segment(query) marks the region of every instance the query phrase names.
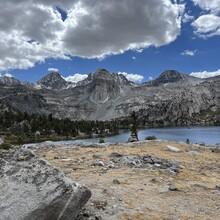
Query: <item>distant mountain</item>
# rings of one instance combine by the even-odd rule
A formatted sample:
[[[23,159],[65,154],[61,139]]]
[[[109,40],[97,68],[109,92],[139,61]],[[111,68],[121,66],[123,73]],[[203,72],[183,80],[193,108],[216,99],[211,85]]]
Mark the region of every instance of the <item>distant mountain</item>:
[[[64,80],[59,73],[51,73],[39,80],[35,85],[26,83],[14,85],[0,84],[0,101],[11,108],[32,114],[33,113],[47,114],[52,113],[54,117],[62,118],[67,117],[73,120],[78,120],[82,119],[91,120],[108,120],[127,117],[131,111],[137,111],[141,124],[151,126],[165,126],[199,124],[220,124],[220,77],[215,77],[207,79],[202,79],[191,76],[172,70],[168,70],[164,72],[156,79],[146,83],[140,84],[135,84],[128,81],[123,75],[115,73],[111,73],[102,68],[95,72],[88,74],[87,78],[76,84],[72,84]]]
[[[21,82],[13,77],[3,76],[1,76],[0,79],[0,83],[11,86],[12,85],[19,85],[20,83]]]
[[[41,89],[39,88],[46,89],[59,90],[66,89],[72,85],[74,84],[69,82],[68,82],[63,78],[62,77],[58,72],[54,72],[50,73],[38,81],[37,80],[36,87],[36,88]]]
[[[157,86],[169,83],[192,83],[190,84],[198,83],[203,81],[205,80],[188,75],[177,72],[179,71],[173,70],[166,70],[156,79],[146,83],[148,85]]]
[[[121,74],[113,73],[108,72],[106,69],[100,68],[94,73],[90,73],[87,78],[82,81],[77,83],[77,86],[85,85],[92,82],[96,80],[106,80],[114,82],[120,85],[131,85],[131,84],[125,76]]]

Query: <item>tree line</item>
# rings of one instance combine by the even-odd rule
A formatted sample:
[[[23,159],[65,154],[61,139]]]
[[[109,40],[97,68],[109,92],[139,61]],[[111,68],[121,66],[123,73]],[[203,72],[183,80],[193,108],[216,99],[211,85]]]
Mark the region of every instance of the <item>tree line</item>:
[[[49,135],[53,134],[65,136],[76,136],[80,134],[80,133],[84,133],[88,135],[97,134],[102,135],[111,134],[115,134],[119,133],[120,128],[129,123],[121,124],[119,120],[103,121],[93,121],[79,120],[81,121],[73,120],[68,119],[70,118],[65,118],[61,119],[53,117],[53,114],[46,115],[42,115],[34,114],[30,115],[25,112],[24,113],[20,112],[15,112],[11,110],[7,110],[0,113],[0,134],[20,136],[43,135]]]

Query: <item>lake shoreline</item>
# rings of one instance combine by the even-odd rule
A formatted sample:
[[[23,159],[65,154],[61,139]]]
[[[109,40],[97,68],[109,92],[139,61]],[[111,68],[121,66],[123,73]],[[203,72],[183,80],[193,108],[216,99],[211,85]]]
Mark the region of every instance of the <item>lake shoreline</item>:
[[[139,130],[138,132],[139,140],[144,141],[147,137],[151,136],[155,136],[157,140],[165,140],[186,143],[188,138],[190,144],[195,144],[197,143],[201,145],[213,145],[211,146],[219,145],[220,141],[219,135],[220,131],[220,126],[212,126],[210,127],[191,127],[191,129],[190,129],[186,127],[158,128]],[[130,136],[130,132],[128,129],[127,131],[123,130],[124,131],[117,135],[112,136],[108,136],[101,138],[105,143],[126,143],[128,140]],[[100,142],[100,138],[88,138],[84,139],[78,139],[62,141],[57,141],[53,143],[60,144],[69,144],[90,143],[94,144]],[[29,146],[38,144],[40,143],[32,143],[28,144],[25,144],[25,146]]]
[[[195,126],[189,127],[172,127],[150,128],[139,128],[138,132],[139,140],[145,140],[147,137],[152,136],[156,137],[156,139],[187,142],[187,138],[191,144],[196,143],[203,143],[206,145],[219,145],[220,141],[219,135],[220,131],[220,126],[201,126],[203,127]],[[39,138],[35,137],[29,138],[29,141],[17,143],[17,137],[2,137],[6,142],[12,144],[27,145],[33,145],[46,142],[51,141],[59,143],[67,143],[71,142],[76,143],[88,142],[97,143],[101,141],[103,142],[118,143],[126,143],[130,136],[130,129],[123,129],[117,134],[110,134],[103,136],[104,135],[98,136],[93,136],[91,139],[91,135],[83,134],[79,134],[81,135],[75,137],[57,136],[44,136]],[[214,137],[215,138],[211,137],[213,132]],[[194,134],[195,130],[197,132]],[[201,132],[205,131],[205,133]]]

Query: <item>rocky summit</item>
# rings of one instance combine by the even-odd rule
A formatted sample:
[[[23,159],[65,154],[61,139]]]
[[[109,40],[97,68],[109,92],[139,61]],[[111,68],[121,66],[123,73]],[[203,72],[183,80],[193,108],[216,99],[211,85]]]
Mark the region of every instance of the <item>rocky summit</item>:
[[[141,84],[136,84],[126,79],[123,75],[115,73],[111,73],[106,70],[101,68],[95,72],[88,74],[87,78],[75,84],[68,82],[58,73],[50,73],[35,84],[21,83],[8,83],[0,77],[0,105],[9,107],[15,111],[19,110],[30,114],[35,113],[44,114],[48,114],[52,113],[54,117],[62,118],[67,117],[73,120],[78,120],[82,119],[91,120],[109,120],[128,116],[130,112],[135,111],[143,125],[152,126],[185,125],[215,125],[220,124],[220,76],[211,78],[203,79],[198,78],[181,73],[174,70],[168,70],[162,73],[157,79]]]
[[[38,81],[37,80],[36,87],[37,88],[41,89],[40,88],[56,90],[60,90],[64,89],[68,87],[70,83],[69,83],[63,79],[59,73],[57,72],[53,72],[49,74]]]

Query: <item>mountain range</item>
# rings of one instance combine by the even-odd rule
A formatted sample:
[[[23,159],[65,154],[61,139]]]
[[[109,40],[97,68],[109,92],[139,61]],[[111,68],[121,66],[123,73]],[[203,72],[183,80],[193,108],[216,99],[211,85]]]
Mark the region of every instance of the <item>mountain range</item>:
[[[77,83],[68,82],[57,72],[50,73],[38,81],[34,84],[26,82],[22,83],[12,77],[0,76],[0,102],[1,112],[9,108],[18,111],[26,112],[29,114],[48,114],[52,113],[54,117],[61,118],[67,117],[73,120],[78,120],[82,119],[89,120],[109,120],[119,118],[125,118],[133,111],[137,112],[140,120],[143,125],[154,126],[187,125],[216,125],[220,124],[220,76],[203,79],[198,78],[171,70],[164,71],[157,79],[140,84],[136,84],[128,80],[123,74],[111,73],[106,70],[101,68],[95,72],[89,74],[87,78]]]

